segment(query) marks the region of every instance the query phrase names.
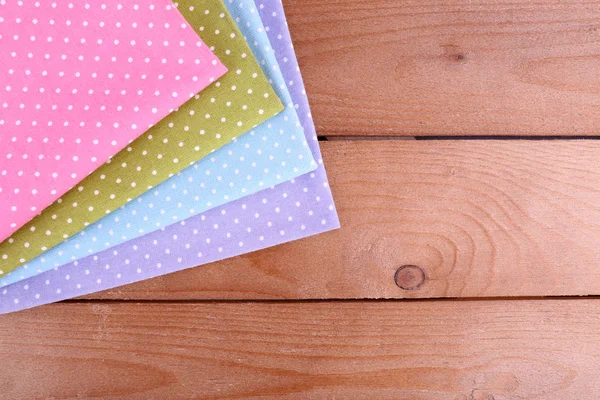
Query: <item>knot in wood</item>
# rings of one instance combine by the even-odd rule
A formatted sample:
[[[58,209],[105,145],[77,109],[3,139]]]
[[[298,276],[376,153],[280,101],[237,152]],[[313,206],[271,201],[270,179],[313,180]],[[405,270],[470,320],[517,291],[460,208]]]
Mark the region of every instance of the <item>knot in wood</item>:
[[[417,266],[413,265],[405,265],[398,268],[394,276],[395,284],[400,288],[404,290],[417,290],[424,284],[426,277],[425,273],[423,269]]]

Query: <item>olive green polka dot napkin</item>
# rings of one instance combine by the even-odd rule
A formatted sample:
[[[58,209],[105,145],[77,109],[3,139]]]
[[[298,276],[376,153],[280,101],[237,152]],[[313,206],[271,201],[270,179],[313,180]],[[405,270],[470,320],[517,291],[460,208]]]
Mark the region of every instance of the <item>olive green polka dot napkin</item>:
[[[283,110],[283,106],[265,77],[243,37],[221,0],[202,0],[178,8],[189,23],[228,69],[228,73],[150,129],[109,161],[91,174],[0,245],[0,274],[5,274],[54,246],[183,169],[247,131]]]

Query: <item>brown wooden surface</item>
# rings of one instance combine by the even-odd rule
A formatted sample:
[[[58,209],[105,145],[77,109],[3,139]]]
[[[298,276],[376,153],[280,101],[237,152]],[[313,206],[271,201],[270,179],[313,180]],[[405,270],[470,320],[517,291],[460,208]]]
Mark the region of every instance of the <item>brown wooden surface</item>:
[[[600,361],[600,298],[547,298],[551,296],[600,295],[600,144],[597,140],[475,141],[396,141],[391,136],[600,136],[600,2],[514,1],[284,0],[319,134],[335,141],[321,142],[342,224],[342,230],[63,303],[0,316],[0,399],[412,399],[429,400],[600,399],[600,384],[596,376]],[[416,298],[462,297],[450,300],[416,300]],[[364,141],[375,135],[389,140]]]
[[[141,304],[62,304],[5,316],[0,326],[1,388],[2,399],[247,399],[372,399],[415,400],[595,399],[600,397],[600,384],[596,376],[600,363],[600,303],[596,300],[566,301],[439,301],[272,304],[267,303]]]
[[[523,0],[508,1],[454,0],[450,1],[432,0],[286,0],[284,2],[319,133],[325,135],[600,135],[600,3],[587,1]]]
[[[320,143],[342,225],[341,230],[106,292],[90,295],[87,299],[290,299],[424,297],[539,296],[600,294],[600,142],[594,140],[550,141],[334,141]],[[402,265],[415,265],[425,270],[425,284],[414,290],[402,290],[394,282],[394,273]]]

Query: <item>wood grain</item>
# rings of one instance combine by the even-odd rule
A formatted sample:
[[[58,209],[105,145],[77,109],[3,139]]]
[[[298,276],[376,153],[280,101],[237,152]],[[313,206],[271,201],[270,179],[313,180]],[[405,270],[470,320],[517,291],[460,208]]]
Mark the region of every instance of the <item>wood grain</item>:
[[[61,303],[0,317],[0,399],[350,399],[439,400],[600,399],[600,299],[347,301],[247,302],[238,300],[548,296],[600,295],[600,142],[589,141],[342,141],[321,143],[343,228],[326,234],[85,297],[90,301]],[[342,139],[352,137],[512,135],[600,136],[600,3],[585,1],[516,0],[512,2],[469,0],[369,0],[284,0],[319,135]]]
[[[590,295],[600,292],[600,142],[594,140],[554,141],[512,141],[339,141],[322,143],[324,157],[342,224],[341,230],[106,292],[89,295],[87,299],[324,299],[347,298],[404,298],[507,296]],[[414,265],[424,270],[425,280],[420,285],[418,270],[405,271],[394,279],[397,269],[405,265]]]
[[[285,0],[284,5],[320,135],[600,135],[600,3],[587,1],[521,0],[511,1],[451,0],[373,0],[362,2],[351,0]]]
[[[87,398],[114,399],[368,399],[420,400],[592,399],[600,397],[597,372],[600,367],[600,300],[557,300],[553,301],[496,301],[372,302],[181,304],[61,304],[0,317],[0,354],[2,365],[0,399],[64,399]]]

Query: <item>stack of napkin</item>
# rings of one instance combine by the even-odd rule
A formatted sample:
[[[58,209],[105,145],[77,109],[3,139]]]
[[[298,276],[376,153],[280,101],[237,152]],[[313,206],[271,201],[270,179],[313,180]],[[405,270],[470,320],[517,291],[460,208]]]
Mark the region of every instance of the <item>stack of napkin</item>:
[[[49,0],[28,1],[0,0],[0,220],[0,313],[10,312],[108,289],[257,250],[338,228],[339,223],[327,179],[281,0],[165,0],[130,2],[107,0],[92,3]]]

